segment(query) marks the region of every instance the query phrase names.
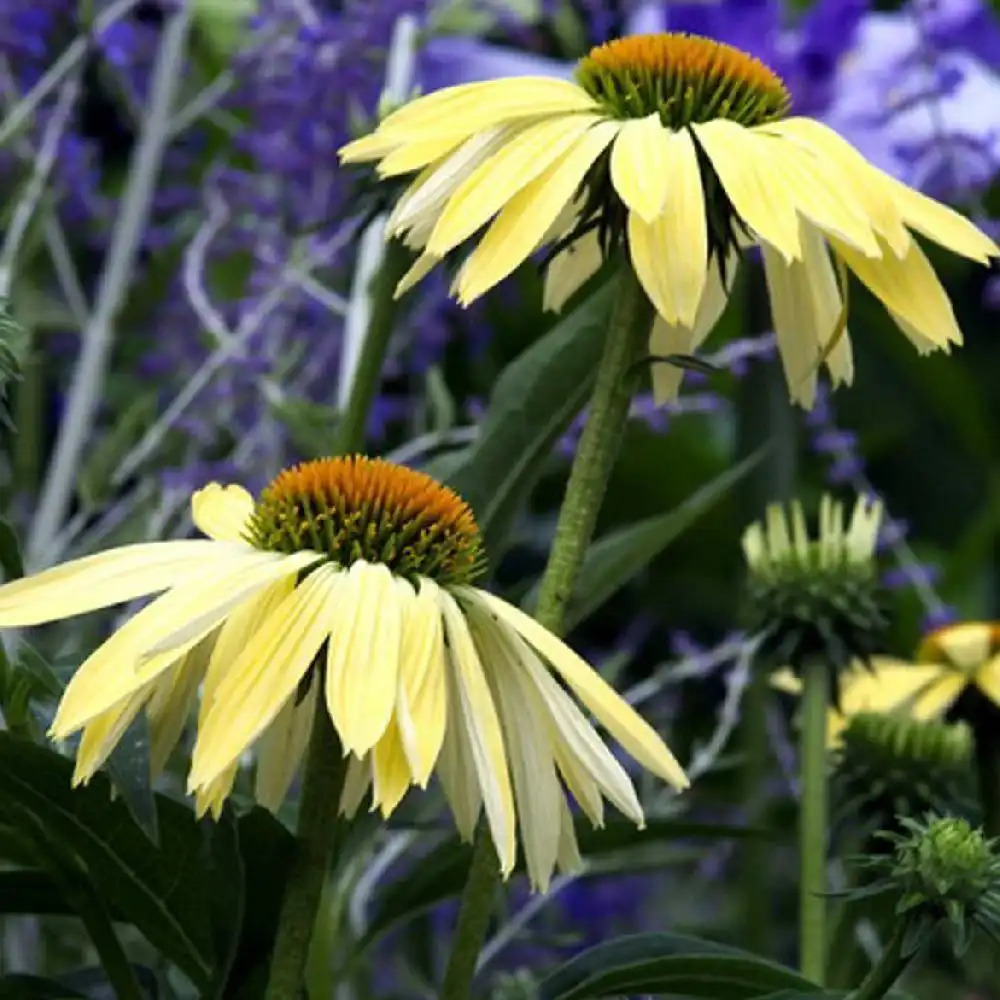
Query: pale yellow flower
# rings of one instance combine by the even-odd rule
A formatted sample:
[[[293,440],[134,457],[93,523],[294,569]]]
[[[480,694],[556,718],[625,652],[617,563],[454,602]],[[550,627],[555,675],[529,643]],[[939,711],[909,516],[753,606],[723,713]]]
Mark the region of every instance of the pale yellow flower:
[[[872,657],[870,667],[858,662],[842,677],[840,688],[840,712],[831,710],[828,734],[831,745],[839,744],[841,734],[851,716],[864,712],[887,714],[899,712],[921,721],[937,718],[944,715],[970,685],[1000,708],[1000,623],[968,622],[943,627],[929,634],[918,649],[915,663],[881,655]],[[800,694],[801,684],[791,671],[783,670],[773,676],[772,683],[780,690]]]
[[[785,117],[789,99],[782,81],[762,63],[732,47],[694,36],[663,34],[627,37],[596,48],[579,63],[576,82],[530,76],[460,85],[419,98],[386,117],[373,133],[342,148],[343,162],[376,161],[383,178],[418,172],[389,219],[388,232],[421,253],[399,290],[409,288],[447,255],[488,226],[458,272],[454,292],[464,305],[480,297],[546,244],[560,248],[548,271],[545,305],[557,309],[594,273],[611,248],[623,243],[657,315],[649,348],[654,355],[693,352],[713,328],[725,306],[740,253],[750,245],[760,246],[783,366],[793,400],[809,408],[814,400],[817,370],[825,363],[834,382],[851,382],[853,366],[844,295],[848,268],[883,304],[921,354],[962,342],[950,302],[912,231],[982,264],[1000,253],[997,246],[964,217],[883,173],[828,127],[806,117]],[[677,393],[681,374],[667,364],[653,367],[654,390],[661,401]]]
[[[680,789],[688,783],[680,766],[656,733],[582,658],[528,615],[470,582],[482,566],[481,540],[472,512],[454,493],[422,473],[381,461],[357,457],[313,461],[281,473],[256,501],[241,487],[211,485],[192,496],[193,521],[208,539],[130,545],[85,558],[0,587],[0,627],[23,627],[65,618],[152,594],[162,594],[123,625],[81,665],[64,692],[50,734],[59,741],[82,728],[74,781],[87,782],[141,709],[149,716],[154,768],[163,767],[202,691],[189,783],[200,811],[220,812],[246,751],[255,749],[257,800],[275,810],[285,797],[308,742],[317,699],[323,699],[350,765],[341,809],[353,813],[371,785],[373,806],[388,817],[412,784],[424,788],[437,773],[461,834],[469,839],[484,809],[504,874],[515,866],[518,826],[530,880],[544,889],[555,866],[571,867],[578,854],[564,786],[594,824],[602,824],[604,798],[640,825],[644,816],[630,779],[570,695],[575,696],[640,764]]]

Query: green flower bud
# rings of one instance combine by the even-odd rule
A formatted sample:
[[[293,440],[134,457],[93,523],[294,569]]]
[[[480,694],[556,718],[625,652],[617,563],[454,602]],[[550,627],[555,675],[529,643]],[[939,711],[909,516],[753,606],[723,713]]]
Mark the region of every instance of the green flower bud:
[[[898,828],[898,817],[915,816],[931,811],[973,816],[975,808],[975,791],[972,781],[972,737],[968,726],[934,721],[919,721],[901,713],[863,712],[850,717],[842,734],[833,783],[836,817],[838,821],[860,820],[868,831]]]
[[[988,838],[965,819],[929,814],[923,821],[905,817],[899,821],[904,831],[900,833],[881,832],[880,836],[892,843],[893,851],[888,857],[860,859],[860,863],[878,871],[883,877],[864,892],[892,891],[898,894],[897,914],[910,922],[902,954],[911,954],[920,948],[938,924],[945,922],[956,953],[960,955],[967,949],[973,928],[978,927],[1000,944],[1000,857],[996,852],[997,842]]]
[[[768,507],[764,521],[752,524],[743,535],[743,549],[750,570],[747,591],[752,630],[764,636],[761,651],[771,662],[790,666],[799,673],[806,662],[818,660],[840,671],[856,658],[866,661],[880,648],[887,623],[882,592],[873,555],[882,513],[881,503],[858,499],[846,529],[843,506],[825,494],[820,502],[818,534],[810,538],[801,505],[796,501],[786,510],[778,504]]]

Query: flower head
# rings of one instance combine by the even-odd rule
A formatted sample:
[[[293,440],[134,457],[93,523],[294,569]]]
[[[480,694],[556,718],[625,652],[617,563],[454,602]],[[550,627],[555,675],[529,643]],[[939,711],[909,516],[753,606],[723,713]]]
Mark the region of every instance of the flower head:
[[[376,161],[382,178],[419,172],[391,214],[387,231],[421,253],[399,290],[408,288],[483,227],[489,226],[458,272],[454,291],[466,305],[500,282],[538,249],[551,244],[557,251],[547,274],[546,305],[558,309],[618,246],[626,246],[633,267],[658,314],[650,340],[652,354],[691,353],[708,334],[724,309],[740,253],[751,244],[761,246],[773,317],[791,397],[809,408],[814,400],[817,369],[825,363],[834,381],[850,382],[853,369],[846,319],[846,276],[849,268],[883,304],[921,353],[962,341],[950,303],[911,230],[983,264],[1000,249],[968,220],[878,170],[832,130],[808,117],[785,117],[789,97],[782,81],[764,64],[731,46],[693,35],[661,33],[622,38],[593,49],[577,66],[576,81],[547,77],[513,77],[450,87],[418,99],[386,117],[373,133],[342,148],[344,162]],[[677,391],[678,379],[668,365],[655,365],[654,388],[662,401]]]
[[[826,494],[820,504],[819,531],[814,540],[809,534],[801,505],[794,501],[787,512],[781,505],[769,505],[764,521],[750,525],[743,535],[743,548],[749,569],[748,596],[756,630],[764,634],[764,651],[769,657],[798,670],[806,660],[817,658],[834,667],[845,668],[854,657],[867,660],[879,646],[886,621],[881,605],[881,594],[873,557],[882,513],[881,503],[858,498],[849,522],[845,527],[843,507]]]
[[[1000,943],[1000,857],[996,852],[996,841],[987,839],[981,830],[975,829],[964,819],[931,815],[922,820],[902,818],[903,833],[881,833],[895,848],[889,857],[859,858],[857,863],[882,873],[882,879],[863,891],[868,895],[880,890],[897,893],[900,897],[896,909],[899,918],[909,922],[902,949],[904,956],[913,954],[922,946],[939,922],[945,921],[956,953],[961,954],[967,949],[973,927],[978,926]]]
[[[101,765],[131,721],[144,707],[151,725],[153,767],[163,766],[202,687],[189,784],[201,811],[220,812],[246,750],[257,749],[257,799],[272,809],[281,804],[306,747],[317,700],[322,698],[350,764],[342,809],[353,812],[371,784],[373,805],[389,816],[411,785],[425,786],[436,771],[462,834],[469,838],[484,807],[504,873],[514,868],[518,823],[530,878],[535,886],[545,887],[555,865],[570,866],[578,854],[563,784],[594,823],[601,824],[605,797],[640,825],[644,816],[630,780],[552,670],[637,761],[679,788],[687,785],[683,771],[656,733],[572,650],[522,611],[470,583],[482,566],[482,543],[472,511],[458,496],[423,473],[379,460],[351,457],[312,461],[280,473],[255,501],[242,487],[212,484],[192,496],[193,519],[207,539],[131,545],[94,555],[0,587],[0,627],[20,627],[60,619],[150,594],[163,593],[111,636],[78,670],[62,697],[50,734],[59,740],[83,728],[74,780],[85,783]]]
[[[902,711],[916,718],[933,718],[943,715],[967,692],[978,692],[990,703],[1000,707],[1000,623],[966,622],[940,627],[925,638],[918,649],[915,664],[889,660],[875,663],[869,673],[858,672],[843,680],[842,689],[844,697],[859,702],[876,699],[882,711]]]

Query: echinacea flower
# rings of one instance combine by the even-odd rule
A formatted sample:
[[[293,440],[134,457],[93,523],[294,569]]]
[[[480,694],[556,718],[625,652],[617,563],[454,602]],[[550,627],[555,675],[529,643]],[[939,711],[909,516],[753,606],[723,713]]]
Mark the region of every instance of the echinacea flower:
[[[546,305],[557,308],[622,244],[658,316],[650,336],[652,355],[690,353],[709,334],[725,307],[739,255],[749,245],[760,246],[783,365],[792,399],[809,408],[814,400],[817,370],[825,363],[834,382],[850,382],[854,371],[845,314],[848,268],[884,303],[894,320],[921,353],[962,341],[949,299],[911,230],[981,264],[1000,253],[997,245],[962,216],[882,172],[827,126],[806,117],[785,117],[790,102],[783,81],[767,67],[736,48],[696,36],[663,33],[625,37],[597,47],[578,63],[575,82],[549,77],[515,77],[450,87],[418,99],[388,115],[373,133],[342,148],[343,162],[378,161],[379,175],[389,178],[419,171],[390,216],[387,232],[421,253],[399,289],[407,289],[464,242],[489,225],[457,273],[454,291],[463,305],[477,299],[545,245],[558,251],[549,266]],[[677,370],[661,364],[653,367],[654,389],[662,401],[678,390]]]
[[[481,539],[472,511],[455,493],[420,472],[379,460],[353,457],[311,461],[280,473],[255,501],[241,486],[210,485],[192,496],[193,519],[207,539],[131,545],[97,554],[0,587],[0,627],[27,627],[162,592],[95,651],[76,672],[63,695],[49,735],[60,741],[82,728],[74,781],[85,782],[96,772],[140,709],[150,716],[154,764],[161,767],[178,739],[201,686],[201,702],[189,781],[199,812],[221,810],[245,751],[257,748],[257,799],[273,810],[283,801],[308,741],[316,700],[322,698],[350,765],[343,809],[355,809],[371,783],[373,803],[388,817],[411,785],[424,787],[436,771],[462,835],[469,839],[484,808],[504,874],[515,866],[517,823],[533,885],[545,888],[555,865],[570,866],[578,853],[563,784],[595,825],[603,821],[603,797],[640,825],[644,817],[630,779],[560,681],[638,762],[679,789],[687,785],[683,771],[657,734],[582,658],[525,613],[471,583],[484,562]]]
[[[985,622],[963,622],[939,628],[926,636],[918,649],[915,663],[876,664],[867,678],[861,671],[844,685],[845,696],[878,701],[881,711],[902,711],[917,718],[934,718],[945,714],[967,689],[974,689],[1000,708],[1000,624]]]

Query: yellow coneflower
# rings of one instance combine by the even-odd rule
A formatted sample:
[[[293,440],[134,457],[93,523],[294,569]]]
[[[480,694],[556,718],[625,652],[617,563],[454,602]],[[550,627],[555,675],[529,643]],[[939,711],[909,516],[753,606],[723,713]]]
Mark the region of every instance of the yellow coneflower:
[[[932,718],[942,715],[950,709],[966,689],[973,687],[991,702],[1000,707],[1000,624],[987,622],[965,622],[942,627],[927,635],[916,652],[916,663],[906,664],[896,660],[893,664],[879,665],[866,677],[860,670],[845,689],[855,702],[862,699],[878,702],[881,711],[903,711],[918,718]]]
[[[396,205],[387,230],[421,253],[399,290],[409,287],[488,222],[489,227],[458,273],[454,291],[462,304],[473,302],[547,243],[560,251],[549,269],[546,305],[557,309],[597,268],[613,247],[625,242],[635,271],[658,314],[651,336],[652,354],[694,351],[722,314],[740,251],[754,244],[761,248],[781,356],[792,398],[808,408],[813,403],[817,368],[824,361],[834,382],[850,382],[854,371],[845,322],[846,268],[850,269],[887,308],[897,324],[921,353],[962,341],[950,302],[911,229],[978,263],[1000,254],[999,247],[962,216],[873,167],[846,141],[816,120],[786,116],[790,101],[784,84],[767,66],[737,49],[696,35],[635,35],[596,47],[578,64],[575,82],[539,77],[510,78],[457,86],[422,97],[387,116],[373,133],[342,148],[344,162],[376,161],[383,178],[420,172]],[[654,388],[661,399],[676,391],[680,378],[669,366],[655,365]]]
[[[630,780],[557,677],[640,764],[680,789],[687,784],[683,770],[655,732],[582,658],[525,613],[471,583],[483,564],[481,539],[472,511],[456,494],[422,473],[380,460],[354,457],[312,461],[280,473],[255,501],[242,487],[212,485],[193,494],[193,521],[209,539],[136,544],[94,555],[0,587],[0,627],[22,627],[72,616],[163,591],[86,659],[64,692],[50,734],[58,741],[83,728],[74,781],[85,782],[96,772],[139,710],[149,713],[155,766],[161,766],[175,745],[201,688],[201,704],[189,781],[199,812],[220,810],[232,786],[240,758],[253,746],[257,755],[257,798],[271,809],[281,805],[308,742],[316,699],[323,699],[350,765],[343,809],[353,811],[371,784],[373,805],[389,816],[411,785],[424,787],[436,771],[463,837],[469,838],[484,808],[504,874],[515,865],[518,826],[531,882],[544,889],[556,864],[570,867],[578,853],[563,784],[594,824],[602,823],[604,797],[640,825],[644,816]]]

